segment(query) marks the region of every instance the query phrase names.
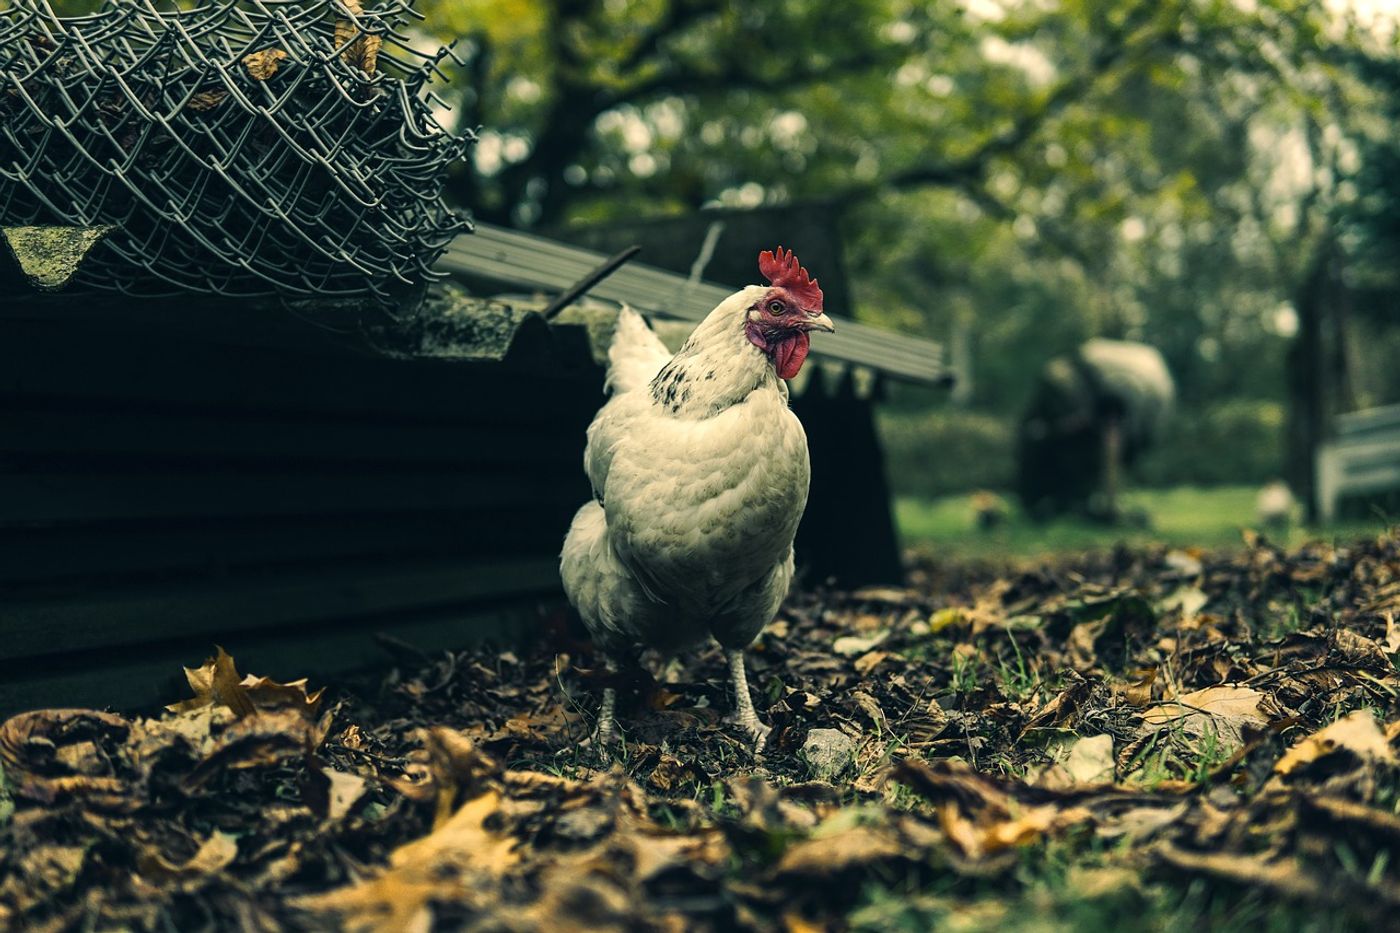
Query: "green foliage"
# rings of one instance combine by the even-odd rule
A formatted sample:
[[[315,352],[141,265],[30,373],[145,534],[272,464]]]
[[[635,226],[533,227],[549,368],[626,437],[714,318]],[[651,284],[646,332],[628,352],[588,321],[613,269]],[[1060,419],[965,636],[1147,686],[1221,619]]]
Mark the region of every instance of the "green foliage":
[[[989,412],[946,407],[883,412],[878,422],[891,483],[897,494],[931,498],[981,489],[1008,490],[1015,472],[1015,425],[1011,418]],[[1144,487],[1166,487],[1182,485],[1210,486],[1244,483],[1260,485],[1279,476],[1283,468],[1283,408],[1274,400],[1231,399],[1216,403],[1204,403],[1173,418],[1161,443],[1133,470],[1132,480]]]
[[[1238,547],[1242,529],[1258,527],[1255,505],[1255,486],[1220,486],[1209,488],[1182,486],[1168,489],[1139,489],[1124,495],[1124,505],[1149,517],[1148,527],[1109,526],[1068,518],[1037,525],[1014,511],[1008,522],[987,532],[975,527],[973,505],[967,496],[948,496],[936,499],[901,497],[895,503],[895,519],[904,544],[946,558],[1004,560],[1018,558],[1106,550],[1120,543],[1133,547],[1163,546],[1215,549]],[[1391,525],[1394,513],[1371,512],[1326,529],[1326,537],[1340,539],[1377,534]],[[1270,539],[1294,547],[1318,536],[1317,530],[1296,526],[1283,533],[1269,532]]]
[[[887,468],[893,488],[899,494],[931,497],[980,488],[1003,489],[1009,486],[1014,474],[1012,424],[1006,419],[960,409],[938,408],[929,411],[909,413],[885,412],[879,418],[879,430],[885,448]]]
[[[1158,487],[1184,484],[1206,486],[1246,483],[1260,485],[1280,476],[1283,470],[1284,411],[1282,405],[1275,401],[1241,398],[1205,404],[1174,419],[1161,443],[1145,458],[1136,471],[1138,480],[1145,485]]]
[[[1093,335],[1144,340],[1160,347],[1179,383],[1185,420],[1214,419],[1210,407],[1227,398],[1283,399],[1291,319],[1310,259],[1342,233],[1369,245],[1364,270],[1390,296],[1400,287],[1389,273],[1395,194],[1393,127],[1400,110],[1400,64],[1382,29],[1371,30],[1344,6],[1294,0],[1239,3],[1180,0],[1073,0],[1064,3],[854,0],[839,9],[809,0],[734,5],[717,0],[493,0],[471,5],[423,0],[428,26],[440,38],[460,38],[467,65],[444,91],[462,122],[485,127],[473,168],[454,179],[451,191],[484,219],[545,227],[731,206],[822,200],[845,206],[843,228],[859,317],[942,339],[965,334],[973,368],[972,407],[1005,421],[1018,411],[1042,362]],[[1238,474],[1188,463],[1160,467],[1156,480],[1250,479],[1279,470],[1273,441]],[[1356,359],[1369,372],[1390,373],[1379,353]],[[1372,378],[1382,402],[1400,385]],[[1211,436],[1193,427],[1182,439]]]

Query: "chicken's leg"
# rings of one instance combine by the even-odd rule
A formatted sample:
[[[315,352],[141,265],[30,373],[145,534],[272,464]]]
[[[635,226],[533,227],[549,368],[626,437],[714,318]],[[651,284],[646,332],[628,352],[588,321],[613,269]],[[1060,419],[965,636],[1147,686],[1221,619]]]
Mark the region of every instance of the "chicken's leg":
[[[604,663],[608,684],[603,688],[602,697],[595,728],[592,734],[580,744],[585,748],[590,749],[602,757],[606,755],[608,746],[612,743],[616,733],[615,711],[616,707],[616,682],[618,678],[619,666],[613,659],[607,658]]]
[[[600,747],[609,744],[614,736],[615,722],[616,688],[611,686],[604,688],[596,729],[594,734],[595,740]]]
[[[731,679],[735,695],[736,711],[736,721],[753,737],[755,754],[761,753],[772,728],[764,724],[758,717],[749,692],[743,654],[741,650],[728,650],[726,653],[730,669]]]

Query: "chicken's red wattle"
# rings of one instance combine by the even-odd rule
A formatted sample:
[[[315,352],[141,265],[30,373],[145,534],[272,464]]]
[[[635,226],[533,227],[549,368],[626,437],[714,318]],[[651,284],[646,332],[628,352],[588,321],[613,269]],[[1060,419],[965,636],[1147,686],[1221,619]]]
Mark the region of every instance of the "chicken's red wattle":
[[[798,374],[809,351],[810,337],[806,331],[798,331],[776,343],[773,350],[773,358],[778,375],[784,379],[792,379]]]

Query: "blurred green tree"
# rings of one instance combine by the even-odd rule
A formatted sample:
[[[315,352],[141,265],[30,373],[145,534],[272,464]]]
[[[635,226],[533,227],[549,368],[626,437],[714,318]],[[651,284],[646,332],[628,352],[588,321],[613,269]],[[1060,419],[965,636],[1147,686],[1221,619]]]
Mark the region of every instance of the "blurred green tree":
[[[1163,282],[1179,286],[1174,302],[1192,318],[1242,313],[1234,295],[1203,308],[1198,298],[1255,286],[1261,267],[1241,281],[1230,241],[1252,204],[1235,186],[1249,179],[1252,121],[1268,102],[1258,60],[1269,43],[1286,59],[1315,43],[1326,20],[1309,4],[1276,0],[1248,13],[1232,2],[1071,2],[1055,5],[859,0],[842,6],[840,21],[821,3],[734,4],[718,0],[496,0],[468,5],[427,0],[428,26],[440,36],[464,36],[465,72],[452,87],[460,123],[485,127],[473,168],[454,179],[453,192],[485,220],[540,226],[732,204],[823,198],[857,207],[852,233],[867,243],[861,258],[903,300],[877,302],[891,315],[926,309],[910,295],[967,290],[970,259],[983,268],[1033,263],[1033,288],[1074,291],[1082,323],[1070,332],[1130,332],[1143,327],[1140,290],[1160,301]],[[1198,334],[1173,313],[1162,334],[1194,347]],[[895,240],[865,233],[887,229],[887,220],[901,231]]]
[[[1186,412],[1203,412],[1230,399],[1288,400],[1291,475],[1306,493],[1310,447],[1326,430],[1328,412],[1352,403],[1342,338],[1350,292],[1336,283],[1365,274],[1376,296],[1398,287],[1379,271],[1395,225],[1399,151],[1389,143],[1397,115],[1394,34],[1341,3],[1310,0],[1072,0],[1050,5],[1009,0],[852,0],[840,9],[807,0],[758,5],[711,0],[498,0],[469,6],[428,0],[431,29],[466,36],[467,74],[455,85],[463,121],[486,128],[472,169],[453,181],[455,195],[486,220],[544,227],[704,207],[820,200],[842,205],[861,315],[950,338],[974,360],[974,385],[960,399],[981,409],[1007,414],[1024,398],[1039,362],[1095,334],[1145,340],[1161,348],[1177,376]],[[1277,408],[1262,404],[1260,417],[1272,427]]]

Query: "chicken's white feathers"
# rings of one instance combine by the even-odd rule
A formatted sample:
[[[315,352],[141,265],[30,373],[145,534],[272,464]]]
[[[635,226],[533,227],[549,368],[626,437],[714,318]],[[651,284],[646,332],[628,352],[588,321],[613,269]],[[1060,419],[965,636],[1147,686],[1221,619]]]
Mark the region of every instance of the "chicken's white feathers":
[[[623,309],[609,354],[608,384],[612,395],[589,426],[584,465],[596,498],[577,513],[564,544],[560,565],[565,590],[595,638],[605,649],[619,651],[627,645],[678,648],[713,635],[728,647],[743,647],[771,620],[787,590],[793,574],[792,542],[807,499],[810,470],[805,432],[787,406],[787,394],[770,361],[745,335],[744,314],[766,290],[755,286],[730,296],[703,321],[673,358],[635,312]]]
[[[670,352],[637,312],[625,305],[620,310],[609,351],[605,390],[613,396],[602,408],[588,428],[584,460],[585,471],[593,488],[595,498],[602,501],[615,444],[625,436],[634,417],[649,407],[646,389],[657,374],[673,357]]]
[[[638,389],[648,384],[671,358],[672,354],[636,311],[624,305],[618,315],[616,327],[608,355],[608,364],[605,391],[614,395]]]

